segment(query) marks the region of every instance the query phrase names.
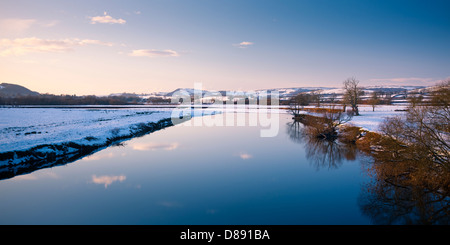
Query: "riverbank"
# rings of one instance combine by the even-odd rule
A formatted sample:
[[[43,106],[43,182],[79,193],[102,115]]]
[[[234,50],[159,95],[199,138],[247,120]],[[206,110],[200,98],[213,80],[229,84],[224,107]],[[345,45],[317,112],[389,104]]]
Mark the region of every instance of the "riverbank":
[[[40,168],[65,164],[125,140],[144,135],[173,125],[171,119],[171,111],[167,111],[144,109],[123,109],[119,110],[105,109],[61,109],[35,108],[31,109],[19,108],[0,108],[0,136],[0,178],[2,179],[22,173],[30,172]]]

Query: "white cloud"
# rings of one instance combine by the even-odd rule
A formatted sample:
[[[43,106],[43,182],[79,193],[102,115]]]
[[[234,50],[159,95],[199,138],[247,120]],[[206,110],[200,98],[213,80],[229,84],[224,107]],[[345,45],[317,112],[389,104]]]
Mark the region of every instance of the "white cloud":
[[[105,190],[109,184],[110,185],[114,182],[118,182],[116,181],[122,182],[126,180],[126,176],[122,175],[116,176],[106,176],[108,175],[103,176],[99,176],[93,175],[92,178],[92,182],[96,184],[102,184],[105,186]]]
[[[233,46],[241,48],[246,48],[255,44],[252,42],[244,41],[238,44],[233,44]]]
[[[130,55],[128,56],[143,57],[176,57],[180,55],[175,51],[167,49],[168,50],[163,50],[145,49],[140,49],[138,50],[132,50],[132,52],[128,54]]]
[[[90,17],[91,21],[91,24],[101,23],[106,24],[125,24],[126,22],[126,20],[120,18],[118,19],[112,17],[105,12],[103,16],[100,16]]]
[[[65,52],[73,50],[74,47],[81,46],[92,45],[113,46],[113,44],[108,42],[103,42],[98,40],[82,39],[62,39],[58,40],[46,39],[42,39],[34,37],[29,38],[5,39],[0,39],[0,56],[13,56],[24,55],[30,53],[47,53],[45,52],[58,53]]]
[[[113,43],[109,42],[105,42],[97,40],[85,39],[83,40],[79,40],[79,44],[82,45],[92,44],[94,45],[109,46],[109,47],[113,46]]]

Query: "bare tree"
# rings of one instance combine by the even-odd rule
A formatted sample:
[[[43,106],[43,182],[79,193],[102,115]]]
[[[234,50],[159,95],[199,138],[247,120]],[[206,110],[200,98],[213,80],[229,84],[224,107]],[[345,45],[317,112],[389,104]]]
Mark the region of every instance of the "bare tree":
[[[373,110],[374,112],[375,110],[376,104],[377,106],[380,102],[380,99],[378,98],[378,94],[375,90],[372,94],[372,95],[368,102],[370,102],[368,103],[372,106]]]
[[[321,116],[309,116],[304,119],[304,123],[308,126],[307,130],[309,134],[314,136],[318,138],[333,140],[337,138],[337,128],[341,125],[351,120],[352,115],[344,112],[340,109],[336,109],[334,104],[328,108],[324,108],[321,113]]]
[[[421,94],[415,93],[417,94],[413,94],[409,95],[407,99],[412,107],[414,108],[417,105],[421,103],[422,103],[423,99],[423,96]]]
[[[348,103],[349,100],[347,94],[345,93],[344,92],[343,97],[341,101],[343,109],[343,110],[341,111],[346,112],[346,110]]]
[[[337,94],[336,93],[332,93],[329,98],[329,101],[332,105],[333,104],[335,103],[337,98]]]
[[[321,107],[322,96],[322,92],[324,92],[320,89],[313,91],[312,94],[312,99],[315,103],[316,102],[317,107]]]
[[[362,92],[362,88],[359,85],[359,81],[352,77],[353,78],[349,78],[343,82],[344,87],[345,91],[345,96],[344,96],[347,100],[347,101],[351,106],[354,114],[358,116],[359,114],[358,104],[360,101],[360,97]]]
[[[375,167],[389,169],[389,171],[379,171],[384,174],[378,177],[384,180],[392,182],[399,186],[409,185],[424,186],[429,190],[438,192],[446,196],[450,196],[450,80],[446,84],[442,84],[433,92],[430,104],[417,105],[414,107],[410,106],[404,116],[400,116],[388,118],[379,126],[383,136],[378,139],[376,144],[377,148],[373,155],[375,160]]]
[[[303,111],[304,107],[305,106],[309,105],[309,104],[311,100],[311,94],[301,93],[291,99],[290,104],[289,112],[296,118],[299,118],[300,116],[300,112]]]
[[[352,115],[344,112],[339,109],[336,109],[335,105],[330,105],[328,109],[329,110],[324,111],[322,116],[326,119],[327,127],[334,130],[339,126],[350,121],[352,119]]]

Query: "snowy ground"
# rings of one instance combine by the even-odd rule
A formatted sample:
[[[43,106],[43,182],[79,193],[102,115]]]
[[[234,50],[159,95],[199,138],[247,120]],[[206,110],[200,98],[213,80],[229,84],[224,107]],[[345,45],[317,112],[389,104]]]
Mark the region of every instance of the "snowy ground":
[[[361,127],[366,130],[375,132],[379,131],[379,127],[380,123],[386,119],[387,117],[391,117],[405,114],[406,105],[382,105],[376,106],[375,111],[373,111],[371,106],[363,105],[359,105],[360,116],[354,116],[349,123],[353,124],[353,125]]]
[[[49,144],[59,144],[67,142],[73,142],[82,145],[89,145],[102,144],[109,138],[129,134],[133,127],[141,123],[156,122],[163,119],[170,118],[171,113],[169,110],[163,111],[159,109],[79,109],[55,108],[0,108],[0,153],[11,151],[26,150],[38,145]]]
[[[353,116],[351,120],[345,124],[351,124],[360,127],[365,130],[376,132],[380,131],[379,130],[379,126],[386,118],[395,116],[399,116],[404,115],[406,110],[408,106],[407,104],[397,105],[379,105],[375,107],[375,111],[374,112],[372,106],[368,105],[358,105],[360,116]],[[300,112],[301,113],[314,115],[319,116],[323,114],[304,111]],[[317,108],[314,106],[306,106],[312,108]],[[325,105],[323,108],[327,108]],[[349,109],[351,107],[346,107]],[[285,112],[288,113],[288,111]]]
[[[0,108],[0,179],[10,178],[20,174],[25,174],[41,168],[55,166],[72,162],[97,151],[129,139],[147,134],[182,122],[171,120],[173,108],[123,107],[125,108],[79,106],[79,107],[64,107]],[[190,116],[197,117],[219,113],[217,110],[193,110],[189,108],[182,113],[188,121]]]

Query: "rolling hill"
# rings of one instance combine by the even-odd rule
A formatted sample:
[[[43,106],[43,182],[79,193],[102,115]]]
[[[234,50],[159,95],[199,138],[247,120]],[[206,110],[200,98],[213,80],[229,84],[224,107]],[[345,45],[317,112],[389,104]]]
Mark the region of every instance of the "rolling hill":
[[[39,93],[34,91],[29,90],[29,89],[22,86],[16,84],[2,83],[0,85],[0,96],[5,97],[13,97],[31,95],[39,95]]]

